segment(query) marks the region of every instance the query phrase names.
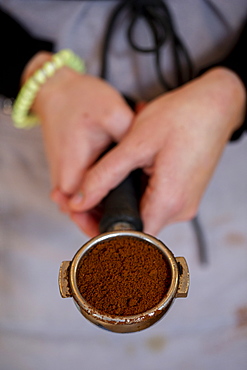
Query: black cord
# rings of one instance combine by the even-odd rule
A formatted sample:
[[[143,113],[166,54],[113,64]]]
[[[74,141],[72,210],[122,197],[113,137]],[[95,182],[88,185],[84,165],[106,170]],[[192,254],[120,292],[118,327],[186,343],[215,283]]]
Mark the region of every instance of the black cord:
[[[128,15],[129,24],[128,24],[126,37],[131,48],[137,52],[142,53],[153,53],[154,56],[158,80],[166,91],[168,91],[180,86],[193,78],[193,64],[188,51],[177,33],[169,10],[165,3],[161,0],[126,0],[119,3],[114,9],[109,19],[105,36],[103,43],[102,54],[102,63],[100,77],[107,79],[109,62],[108,64],[108,58],[110,45],[119,16],[124,12]],[[161,49],[169,45],[171,46],[174,64],[175,75],[177,79],[176,83],[172,86],[167,80],[161,66],[161,57],[160,53]],[[153,43],[150,47],[145,47],[138,44],[135,39],[135,30],[140,20],[144,21],[151,34]]]
[[[108,72],[107,67],[108,69],[108,57],[111,38],[114,32],[114,28],[119,15],[124,8],[125,8],[126,4],[125,2],[118,4],[117,6],[114,10],[109,19],[106,29],[105,37],[103,43],[102,61],[101,66],[100,77],[103,79],[107,79]]]
[[[191,224],[194,230],[197,244],[198,248],[198,258],[201,264],[207,264],[208,262],[208,250],[205,235],[204,231],[201,224],[199,216],[198,215],[192,219]]]

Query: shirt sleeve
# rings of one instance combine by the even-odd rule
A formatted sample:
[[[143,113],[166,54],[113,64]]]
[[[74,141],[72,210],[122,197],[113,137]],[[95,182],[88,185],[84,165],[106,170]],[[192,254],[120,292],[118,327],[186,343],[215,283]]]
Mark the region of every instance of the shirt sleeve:
[[[242,81],[246,90],[247,86],[247,54],[245,50],[247,43],[247,20],[246,20],[238,38],[233,48],[226,57],[222,60],[213,65],[208,66],[207,68],[200,72],[200,74],[213,67],[219,66],[223,66],[230,69],[236,73]],[[239,139],[247,130],[247,115],[246,113],[244,121],[241,127],[234,132],[229,141],[235,141]]]
[[[2,55],[0,59],[0,94],[10,98],[14,98],[17,96],[20,86],[20,79],[24,68],[28,61],[38,52],[42,50],[49,51],[53,51],[53,44],[51,41],[39,39],[34,37],[16,20],[13,17],[0,7],[0,34],[2,35],[1,44]]]
[[[247,55],[246,51],[247,39],[247,21],[245,24],[238,40],[234,48],[226,58],[222,61],[222,65],[232,70],[239,76],[247,90]],[[232,134],[231,141],[237,140],[241,137],[243,133],[247,131],[247,114],[245,120],[242,126]]]

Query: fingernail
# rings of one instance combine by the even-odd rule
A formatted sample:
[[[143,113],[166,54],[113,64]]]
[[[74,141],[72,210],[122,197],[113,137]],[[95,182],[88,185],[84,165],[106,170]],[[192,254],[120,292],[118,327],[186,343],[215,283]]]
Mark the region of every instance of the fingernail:
[[[75,206],[79,205],[82,201],[84,197],[83,193],[81,192],[78,193],[74,196],[71,198],[70,203],[71,206]]]

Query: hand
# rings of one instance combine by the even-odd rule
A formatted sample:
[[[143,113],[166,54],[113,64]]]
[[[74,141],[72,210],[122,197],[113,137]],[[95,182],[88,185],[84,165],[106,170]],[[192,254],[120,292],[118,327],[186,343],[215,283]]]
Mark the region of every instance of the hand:
[[[39,117],[41,122],[46,150],[51,173],[52,185],[52,198],[59,203],[63,210],[68,210],[67,204],[68,198],[77,191],[85,173],[112,141],[117,142],[125,135],[132,121],[133,113],[121,95],[107,83],[99,78],[88,75],[82,75],[67,67],[62,67],[43,85],[38,94],[32,109]],[[29,64],[23,74],[23,80],[27,79],[31,73],[52,57],[50,53],[39,53]]]
[[[111,189],[118,185],[132,169],[141,168],[149,177],[148,184],[141,200],[140,209],[145,232],[152,234],[158,233],[163,226],[178,221],[189,220],[196,215],[200,201],[225,146],[232,132],[242,123],[245,106],[245,90],[237,76],[229,70],[222,68],[218,68],[210,71],[195,80],[172,92],[165,94],[148,104],[136,117],[130,129],[117,146],[85,172],[81,186],[80,194],[71,199],[69,206],[73,212],[78,212],[75,221],[87,234],[96,234],[99,221],[90,212]]]

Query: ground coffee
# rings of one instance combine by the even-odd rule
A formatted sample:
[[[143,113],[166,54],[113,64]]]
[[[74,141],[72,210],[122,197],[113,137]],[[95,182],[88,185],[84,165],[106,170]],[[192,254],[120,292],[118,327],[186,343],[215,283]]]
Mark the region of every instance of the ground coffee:
[[[120,236],[99,243],[83,257],[78,268],[77,277],[77,285],[80,292],[84,299],[101,313],[113,316],[127,316],[142,313],[152,308],[161,301],[169,289],[171,277],[171,273],[170,268],[162,253],[158,249],[148,242],[134,237],[124,236]]]

